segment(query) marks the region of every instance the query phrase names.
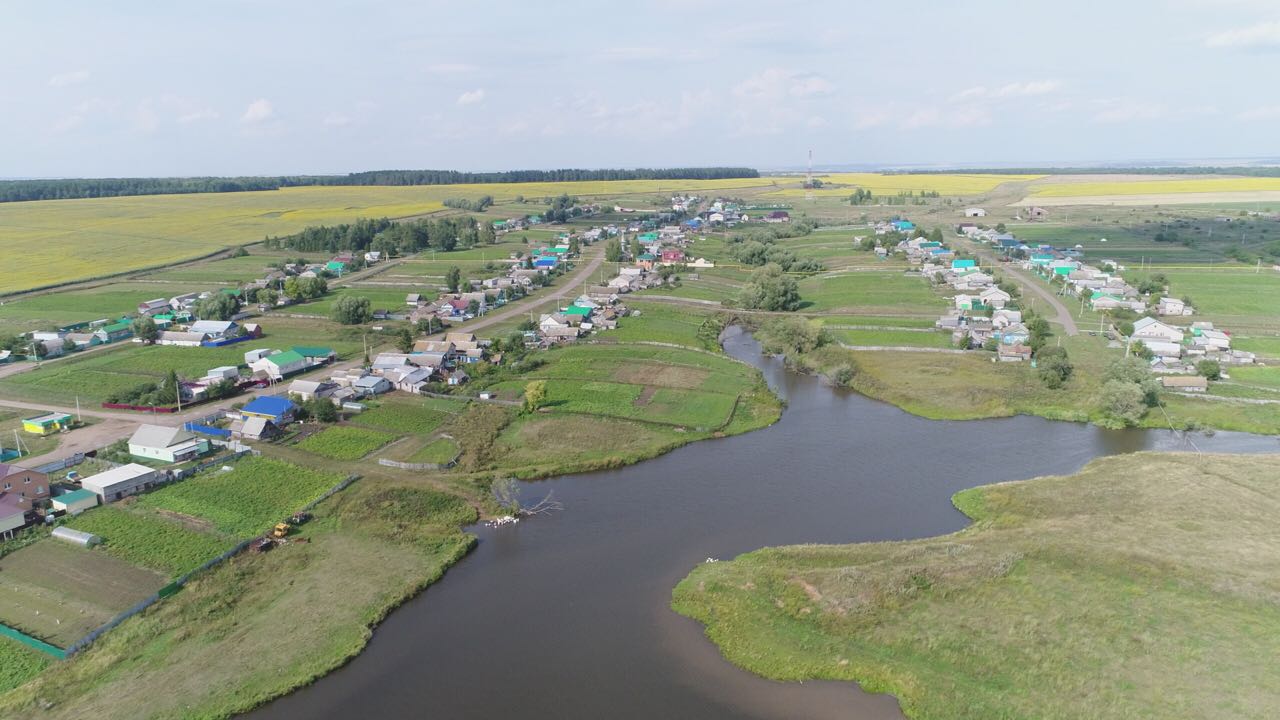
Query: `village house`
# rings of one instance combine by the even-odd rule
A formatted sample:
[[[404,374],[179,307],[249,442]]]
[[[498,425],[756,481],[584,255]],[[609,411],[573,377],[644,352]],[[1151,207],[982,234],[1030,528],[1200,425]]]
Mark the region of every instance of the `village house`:
[[[249,417],[233,421],[230,428],[232,435],[239,438],[256,441],[269,440],[280,435],[281,431],[275,423],[268,419],[261,417]]]
[[[136,463],[130,463],[81,479],[82,488],[94,493],[102,503],[106,504],[144,491],[161,481],[158,471]]]
[[[137,304],[137,311],[139,315],[150,316],[167,312],[171,309],[168,299],[162,298],[157,298],[150,300],[143,301]]]
[[[985,209],[978,207],[971,207],[965,209],[964,213],[965,217],[984,217],[988,214]]]
[[[197,436],[193,433],[182,429],[149,424],[143,424],[133,433],[128,442],[129,454],[137,457],[171,463],[179,463],[208,452],[210,448],[208,440]]]
[[[1181,343],[1185,337],[1183,331],[1177,328],[1150,317],[1143,317],[1133,323],[1133,332],[1131,336],[1135,340],[1171,343]]]
[[[192,347],[199,347],[210,338],[205,333],[193,332],[169,331],[162,331],[157,337],[155,344],[167,346]]]
[[[249,363],[250,369],[256,374],[261,374],[273,381],[279,381],[290,375],[303,371],[308,367],[307,359],[295,351],[276,352]]]
[[[990,287],[979,293],[979,299],[983,305],[996,309],[1003,309],[1011,300],[1013,296],[997,287]]]
[[[316,398],[328,398],[339,388],[335,383],[325,381],[303,380],[299,379],[291,382],[287,390],[288,395],[297,397],[304,402]]]
[[[0,500],[4,500],[25,511],[31,511],[49,496],[48,478],[44,473],[10,464],[0,462]]]
[[[1173,375],[1161,377],[1160,380],[1162,387],[1167,390],[1172,390],[1180,392],[1205,392],[1208,388],[1208,382],[1206,378],[1196,375]]]
[[[375,375],[368,375],[358,379],[352,383],[352,388],[358,395],[367,397],[386,393],[391,391],[394,387],[386,378]]]
[[[97,506],[99,502],[98,496],[90,490],[81,488],[53,496],[50,500],[50,504],[53,510],[61,512],[73,517],[87,510]]]
[[[293,420],[296,412],[296,405],[286,397],[272,396],[259,396],[240,409],[239,414],[245,420],[256,417],[269,420],[277,426],[282,427]]]
[[[0,493],[0,540],[8,540],[13,538],[18,531],[26,527],[28,523],[28,512],[18,505],[16,498]]]
[[[207,335],[210,339],[215,340],[225,338],[234,337],[239,334],[239,324],[233,321],[200,320],[190,325],[188,329],[189,333],[197,333]]]
[[[1194,308],[1178,298],[1162,297],[1156,306],[1156,313],[1162,316],[1190,316],[1194,314]]]
[[[997,351],[997,359],[1001,362],[1019,362],[1030,361],[1032,356],[1032,350],[1029,346],[1018,344],[999,344]]]
[[[52,412],[29,418],[23,418],[22,423],[24,432],[35,435],[44,436],[70,429],[74,423],[72,416],[66,413],[58,412]]]

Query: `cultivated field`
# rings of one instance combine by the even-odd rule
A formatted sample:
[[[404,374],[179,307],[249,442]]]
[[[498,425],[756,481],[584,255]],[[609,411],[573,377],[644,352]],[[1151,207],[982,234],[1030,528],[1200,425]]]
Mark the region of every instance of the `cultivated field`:
[[[140,497],[134,509],[209,528],[232,538],[241,539],[263,532],[282,519],[299,510],[342,480],[342,476],[263,457],[246,457],[234,463],[230,472],[213,469]]]
[[[856,680],[870,691],[895,693],[910,718],[1159,718],[1163,717],[1270,718],[1280,713],[1280,681],[1269,660],[1280,651],[1280,612],[1272,598],[1280,540],[1274,518],[1280,511],[1280,463],[1275,456],[1203,456],[1147,453],[1096,460],[1077,475],[987,486],[957,494],[955,504],[975,520],[972,527],[953,535],[907,542],[763,549],[726,562],[699,565],[674,591],[674,608],[706,624],[708,634],[730,660],[750,670],[779,680]]]
[[[442,210],[445,198],[477,198],[487,194],[499,199],[550,197],[566,193],[579,196],[760,187],[770,186],[774,181],[766,179],[578,182],[398,187],[295,187],[274,191],[59,200],[0,204],[0,255],[23,258],[21,270],[0,275],[0,294],[174,263],[233,246],[258,242],[266,235],[290,234],[310,225],[345,223],[361,217],[409,217]],[[539,205],[530,205],[530,212],[538,212]]]
[[[0,559],[0,621],[59,647],[65,647],[156,591],[168,581],[163,574],[131,565],[101,550],[76,547],[56,539],[46,538]]]
[[[332,426],[302,440],[296,447],[319,456],[336,460],[358,460],[393,440],[395,436],[384,432],[351,426]]]
[[[816,196],[833,196],[846,197],[859,187],[876,195],[892,196],[905,192],[937,192],[945,196],[972,196],[987,193],[1006,183],[1031,181],[1045,176],[1039,175],[949,174],[890,174],[868,173],[831,173],[814,176],[823,181],[824,187],[811,191]],[[791,198],[804,198],[807,190],[793,187],[780,190],[772,195]],[[800,181],[803,177],[790,177],[794,181]]]

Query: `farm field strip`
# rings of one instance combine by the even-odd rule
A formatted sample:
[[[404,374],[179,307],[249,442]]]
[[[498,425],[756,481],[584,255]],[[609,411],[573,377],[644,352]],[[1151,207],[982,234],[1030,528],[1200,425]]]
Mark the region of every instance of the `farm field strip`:
[[[338,460],[357,460],[380,448],[395,439],[395,435],[386,432],[353,426],[342,425],[329,427],[313,435],[309,436],[297,444],[298,448],[322,457]]]
[[[505,201],[518,195],[550,197],[566,193],[579,196],[766,187],[774,182],[769,179],[619,181],[388,187],[294,187],[271,191],[164,195],[0,203],[0,226],[7,230],[0,242],[0,254],[24,257],[23,271],[0,276],[0,293],[9,292],[176,263],[229,247],[259,242],[264,236],[290,234],[310,225],[350,222],[360,217],[410,217],[442,210],[445,198],[477,198],[486,194]]]

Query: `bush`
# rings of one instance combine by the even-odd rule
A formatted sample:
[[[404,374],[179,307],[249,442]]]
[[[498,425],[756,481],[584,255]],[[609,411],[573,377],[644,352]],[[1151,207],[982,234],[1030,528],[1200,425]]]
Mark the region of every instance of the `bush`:
[[[1043,384],[1048,388],[1055,389],[1061,388],[1073,373],[1073,366],[1069,359],[1066,349],[1061,347],[1045,347],[1036,353],[1037,367],[1037,373]]]
[[[1196,364],[1196,372],[1207,379],[1216,381],[1221,379],[1221,367],[1218,361],[1211,360],[1203,360]]]

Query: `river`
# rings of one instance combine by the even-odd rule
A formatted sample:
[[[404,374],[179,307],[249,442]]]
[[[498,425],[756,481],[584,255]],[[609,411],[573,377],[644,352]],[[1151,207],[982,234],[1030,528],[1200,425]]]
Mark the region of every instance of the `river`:
[[[924,420],[854,393],[833,390],[812,377],[789,373],[777,359],[763,357],[750,335],[730,331],[725,351],[760,368],[789,406],[775,426],[745,435],[695,443],[656,459],[618,470],[569,476],[528,484],[523,491],[530,500],[552,493],[565,510],[497,529],[475,527],[480,544],[438,583],[388,617],[361,656],[324,679],[249,714],[258,720],[299,718],[701,718],[900,718],[897,702],[890,696],[866,694],[850,683],[780,683],[759,678],[725,662],[697,624],[669,610],[670,589],[698,563],[773,545],[908,539],[953,532],[968,521],[950,503],[951,494],[979,484],[1074,472],[1096,456],[1145,450],[1192,450],[1179,434],[1157,431],[1110,431],[1089,425],[1026,417],[960,422]],[[1233,433],[1193,439],[1203,452],[1280,451],[1277,439]]]

